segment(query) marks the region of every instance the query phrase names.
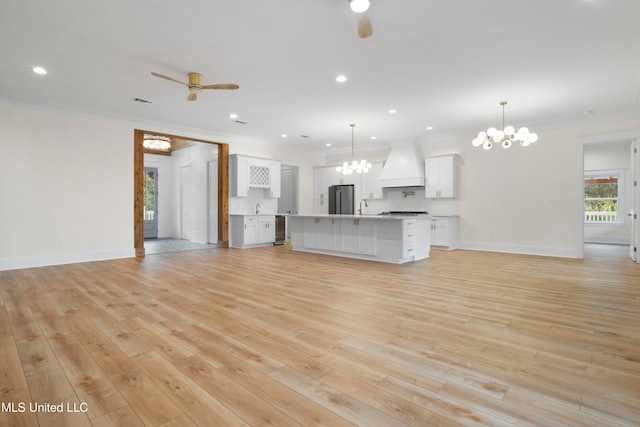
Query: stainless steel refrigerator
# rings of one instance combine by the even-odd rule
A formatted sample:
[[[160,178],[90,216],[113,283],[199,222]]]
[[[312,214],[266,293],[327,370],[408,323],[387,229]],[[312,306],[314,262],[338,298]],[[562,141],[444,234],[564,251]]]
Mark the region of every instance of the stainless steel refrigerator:
[[[354,214],[354,185],[335,185],[329,187],[329,214]]]

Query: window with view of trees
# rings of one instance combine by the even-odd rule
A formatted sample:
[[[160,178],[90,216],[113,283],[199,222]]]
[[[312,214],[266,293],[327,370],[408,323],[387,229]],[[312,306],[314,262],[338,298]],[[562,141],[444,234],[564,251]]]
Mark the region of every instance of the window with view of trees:
[[[600,171],[598,172],[586,172],[584,179],[584,217],[585,223],[601,224],[623,223],[624,219],[622,214],[623,210],[622,190],[623,184],[623,171]]]

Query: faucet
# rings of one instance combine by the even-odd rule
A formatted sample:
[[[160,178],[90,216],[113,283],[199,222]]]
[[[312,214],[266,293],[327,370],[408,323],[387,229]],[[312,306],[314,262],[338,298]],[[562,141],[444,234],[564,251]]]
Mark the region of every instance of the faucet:
[[[260,204],[256,204],[256,214],[257,216],[260,212]]]
[[[359,216],[360,215],[362,215],[362,203],[364,202],[365,207],[368,207],[367,201],[365,199],[361,199],[358,211]]]

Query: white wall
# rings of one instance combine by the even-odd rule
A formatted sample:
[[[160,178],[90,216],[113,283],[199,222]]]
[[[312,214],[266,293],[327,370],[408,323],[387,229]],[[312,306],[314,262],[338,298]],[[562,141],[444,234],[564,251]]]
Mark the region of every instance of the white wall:
[[[313,213],[313,166],[323,166],[323,157],[310,153],[295,153],[262,146],[254,146],[234,138],[170,127],[160,124],[139,123],[60,110],[43,110],[0,103],[0,269],[6,269],[133,256],[133,130],[137,128],[229,143],[230,152],[275,159],[300,168],[300,213]],[[578,146],[582,137],[619,132],[637,132],[640,128],[640,118],[551,130],[538,130],[540,141],[527,149],[515,147],[508,151],[497,149],[487,152],[473,148],[468,140],[453,143],[431,144],[424,142],[420,146],[423,156],[457,153],[461,155],[460,182],[460,233],[463,246],[472,249],[494,250],[568,256],[580,256],[583,230],[581,219],[582,196],[580,191],[582,156]]]
[[[430,156],[457,152],[461,156],[459,205],[460,209],[460,226],[461,248],[495,251],[571,257],[582,257],[583,203],[581,170],[582,166],[582,141],[585,135],[597,141],[599,135],[623,132],[640,133],[640,119],[578,126],[562,129],[537,130],[540,137],[538,142],[527,148],[515,146],[508,150],[497,147],[489,151],[474,148],[470,141],[422,146],[423,154]]]
[[[5,269],[88,260],[133,256],[133,132],[131,128],[113,123],[11,107],[0,105],[0,269]]]
[[[38,104],[15,103],[0,98],[0,270],[135,256],[133,229],[133,137],[136,128],[194,138],[228,143],[230,151],[277,159],[301,167],[301,188],[312,188],[312,161],[308,155],[281,151],[252,145],[248,142],[228,135],[224,136],[206,132],[173,127],[157,123],[132,122],[121,118],[97,116],[93,114]],[[312,206],[312,195],[307,200],[300,202]],[[202,232],[202,227],[195,226],[196,234]]]

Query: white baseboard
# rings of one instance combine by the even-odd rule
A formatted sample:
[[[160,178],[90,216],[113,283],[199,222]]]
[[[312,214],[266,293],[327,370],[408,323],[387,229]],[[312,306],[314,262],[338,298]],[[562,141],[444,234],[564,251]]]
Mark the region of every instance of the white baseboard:
[[[630,245],[630,236],[601,236],[595,235],[593,236],[585,235],[584,239],[585,243],[594,243],[609,244],[613,244]]]
[[[498,244],[478,242],[460,242],[459,249],[474,250],[480,251],[508,253],[528,255],[547,256],[569,258],[580,258],[579,250],[568,248],[553,248],[529,246],[502,244]]]
[[[106,260],[135,257],[135,249],[124,249],[118,250],[92,252],[70,253],[29,257],[9,258],[0,259],[0,271],[57,265]]]

